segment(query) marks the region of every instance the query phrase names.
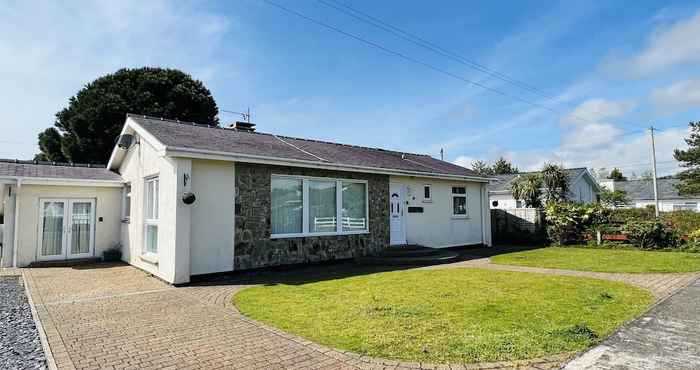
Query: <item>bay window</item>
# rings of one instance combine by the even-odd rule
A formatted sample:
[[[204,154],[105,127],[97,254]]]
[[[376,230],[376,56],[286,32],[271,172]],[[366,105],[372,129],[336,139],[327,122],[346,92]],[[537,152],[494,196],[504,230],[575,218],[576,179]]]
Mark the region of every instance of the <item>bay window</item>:
[[[271,181],[271,237],[289,237],[313,235],[330,235],[360,233],[367,232],[368,228],[367,182],[360,180],[347,180],[324,178],[311,178],[295,176],[273,175]]]

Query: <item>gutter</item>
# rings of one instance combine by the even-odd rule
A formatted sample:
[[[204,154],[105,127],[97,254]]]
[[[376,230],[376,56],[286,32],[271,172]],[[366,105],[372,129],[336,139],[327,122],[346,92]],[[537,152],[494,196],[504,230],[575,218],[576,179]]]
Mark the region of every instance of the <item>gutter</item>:
[[[390,169],[378,167],[371,167],[355,165],[349,165],[329,163],[321,163],[314,161],[273,157],[226,152],[222,152],[182,147],[165,147],[164,156],[179,157],[192,157],[197,155],[204,158],[208,156],[213,156],[219,159],[253,163],[273,164],[300,167],[309,167],[348,171],[352,172],[375,173],[382,174],[446,179],[459,180],[466,180],[487,183],[494,179],[485,177],[471,176],[464,176],[447,174]]]
[[[21,176],[5,176],[0,178],[0,184],[8,184],[12,185],[20,183],[20,182],[26,185],[49,185],[82,186],[88,185],[109,187],[111,186],[118,187],[123,185],[123,181],[117,180],[96,180],[84,179],[62,178],[25,177]]]

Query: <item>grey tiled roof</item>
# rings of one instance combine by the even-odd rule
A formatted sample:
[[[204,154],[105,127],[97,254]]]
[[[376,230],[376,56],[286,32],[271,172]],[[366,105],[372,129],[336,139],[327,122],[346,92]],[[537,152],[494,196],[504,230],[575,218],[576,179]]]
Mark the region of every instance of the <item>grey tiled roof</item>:
[[[653,181],[651,180],[641,180],[619,181],[614,182],[614,190],[624,190],[631,200],[649,200],[654,199],[653,188]],[[671,178],[667,179],[657,179],[657,183],[659,194],[659,199],[690,199],[690,197],[681,196],[678,191],[677,186],[682,182],[678,179]]]
[[[497,180],[490,183],[487,189],[491,192],[510,192],[511,188],[511,183],[519,176],[530,174],[536,174],[540,172],[526,172],[518,174],[498,175],[494,176]],[[572,181],[588,170],[585,168],[571,168],[569,169],[565,169],[568,175],[570,181]]]
[[[5,177],[21,177],[40,178],[63,179],[97,180],[116,181],[121,181],[121,177],[116,173],[108,170],[102,166],[95,166],[63,164],[54,164],[47,162],[21,161],[0,159],[0,178]]]
[[[249,155],[288,160],[301,160],[343,166],[360,166],[373,168],[439,174],[480,177],[474,171],[426,155],[405,153],[380,149],[289,137],[257,132],[250,132],[182,122],[130,114],[128,116],[145,129],[165,146],[235,154]]]

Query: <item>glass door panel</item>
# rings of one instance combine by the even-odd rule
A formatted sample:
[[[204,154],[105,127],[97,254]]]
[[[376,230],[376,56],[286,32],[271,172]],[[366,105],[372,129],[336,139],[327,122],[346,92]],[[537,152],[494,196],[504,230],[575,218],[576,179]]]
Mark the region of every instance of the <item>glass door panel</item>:
[[[63,201],[52,201],[46,200],[41,202],[41,224],[40,259],[47,260],[64,258],[65,254],[64,246],[65,242],[65,219],[66,203]]]
[[[83,257],[92,255],[93,241],[94,217],[94,201],[90,200],[74,200],[70,202],[69,234],[68,238],[70,242],[69,257]]]

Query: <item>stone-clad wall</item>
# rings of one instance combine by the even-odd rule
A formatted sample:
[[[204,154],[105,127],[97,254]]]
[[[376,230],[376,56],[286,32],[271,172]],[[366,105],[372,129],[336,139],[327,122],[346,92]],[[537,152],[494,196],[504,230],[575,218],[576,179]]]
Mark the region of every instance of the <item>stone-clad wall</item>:
[[[389,201],[388,197],[389,187],[389,176],[308,168],[301,168],[243,163],[236,163],[235,178],[237,193],[236,201],[234,266],[235,270],[349,258],[379,251],[389,245]],[[280,174],[336,178],[359,179],[368,180],[369,224],[370,234],[305,237],[276,239],[270,239],[271,229],[271,174]]]

